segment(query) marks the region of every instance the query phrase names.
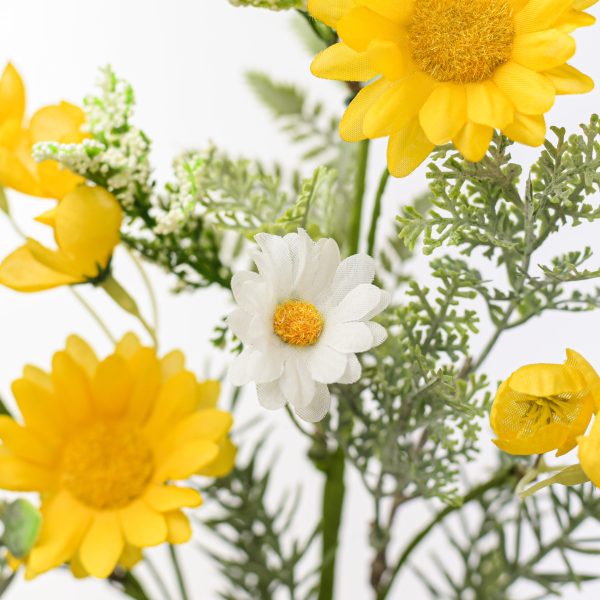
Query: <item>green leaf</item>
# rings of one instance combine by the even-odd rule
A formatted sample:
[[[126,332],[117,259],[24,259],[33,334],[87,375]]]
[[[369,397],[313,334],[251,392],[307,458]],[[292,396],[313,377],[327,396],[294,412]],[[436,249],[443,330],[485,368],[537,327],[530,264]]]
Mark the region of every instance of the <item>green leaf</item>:
[[[22,558],[26,556],[36,541],[39,533],[41,522],[41,516],[38,510],[30,503],[23,499],[19,499],[5,506],[2,516],[2,521],[4,525],[4,530],[1,541],[15,558]]]
[[[579,464],[566,467],[553,476],[545,479],[530,487],[525,490],[518,493],[520,499],[524,499],[551,485],[556,484],[567,486],[572,486],[581,484],[589,481],[589,477],[585,473]]]

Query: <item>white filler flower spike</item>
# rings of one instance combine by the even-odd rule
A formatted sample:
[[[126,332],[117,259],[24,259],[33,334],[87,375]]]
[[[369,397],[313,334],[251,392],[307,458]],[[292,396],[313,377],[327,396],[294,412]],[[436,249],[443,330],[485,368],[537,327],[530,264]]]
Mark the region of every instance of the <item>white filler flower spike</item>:
[[[259,272],[239,272],[232,279],[232,291],[238,307],[229,317],[229,326],[244,344],[244,350],[233,362],[229,371],[229,380],[238,387],[254,381],[257,385],[258,399],[263,407],[274,410],[290,404],[299,417],[309,422],[318,422],[324,418],[330,407],[329,383],[351,384],[359,380],[362,368],[355,354],[364,352],[383,343],[387,337],[386,329],[370,320],[389,306],[390,295],[372,284],[375,273],[375,261],[368,255],[358,254],[341,261],[339,247],[333,239],[322,239],[315,243],[303,229],[283,237],[262,233],[255,237],[258,247],[251,254]]]

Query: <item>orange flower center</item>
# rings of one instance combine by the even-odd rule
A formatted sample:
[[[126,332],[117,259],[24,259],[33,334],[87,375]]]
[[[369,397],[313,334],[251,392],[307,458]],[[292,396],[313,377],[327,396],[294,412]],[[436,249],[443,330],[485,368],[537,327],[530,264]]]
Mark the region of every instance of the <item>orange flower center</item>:
[[[322,316],[313,304],[299,300],[289,300],[277,306],[273,320],[273,330],[283,341],[291,345],[301,347],[314,345],[319,338],[323,330],[324,325],[324,321]]]
[[[415,7],[409,27],[409,42],[413,58],[421,70],[440,82],[451,82],[463,84],[483,81],[491,77],[495,70],[508,61],[511,57],[515,32],[512,7],[509,0],[416,0]]]
[[[143,436],[129,425],[118,423],[97,423],[85,429],[69,442],[64,451],[62,463],[62,483],[75,497],[88,506],[97,509],[114,509],[123,507],[140,496],[146,487],[154,471],[153,456],[151,450]]]

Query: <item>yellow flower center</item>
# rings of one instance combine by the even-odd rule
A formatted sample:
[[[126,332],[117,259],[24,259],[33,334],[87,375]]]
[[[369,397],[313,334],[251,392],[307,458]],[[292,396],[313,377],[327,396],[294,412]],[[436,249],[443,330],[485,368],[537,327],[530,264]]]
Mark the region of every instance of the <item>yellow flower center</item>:
[[[415,7],[409,27],[409,41],[413,58],[419,67],[438,81],[464,84],[478,82],[488,79],[496,69],[508,61],[511,57],[515,33],[512,8],[509,0],[416,0]]]
[[[96,423],[83,431],[68,444],[64,451],[62,465],[62,483],[75,497],[88,506],[97,509],[114,509],[123,507],[141,495],[149,481],[154,469],[152,452],[144,438],[127,424]]]
[[[294,346],[310,346],[315,344],[323,331],[324,321],[322,316],[313,304],[300,300],[289,300],[278,305],[275,312],[273,320],[273,331],[285,342]]]
[[[521,417],[520,416],[521,423],[526,429],[529,434],[541,427],[555,423],[571,426],[578,416],[582,408],[581,399],[582,393],[578,394],[564,394],[542,397],[525,396],[521,402],[525,407]]]

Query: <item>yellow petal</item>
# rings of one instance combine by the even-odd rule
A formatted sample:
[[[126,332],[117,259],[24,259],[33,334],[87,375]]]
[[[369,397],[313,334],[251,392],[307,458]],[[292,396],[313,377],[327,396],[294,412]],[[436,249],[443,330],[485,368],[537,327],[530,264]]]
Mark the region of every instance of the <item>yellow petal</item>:
[[[535,434],[528,437],[513,439],[512,440],[500,439],[493,440],[496,446],[505,452],[515,455],[524,455],[541,454],[555,450],[562,445],[567,438],[569,430],[566,426],[556,423],[554,423],[547,426],[540,428]]]
[[[390,173],[395,177],[405,177],[414,171],[429,155],[435,147],[435,144],[431,143],[425,134],[420,124],[418,119],[415,119],[401,130],[390,137],[387,153],[387,160]]]
[[[103,511],[95,514],[92,523],[83,540],[79,553],[79,557],[83,566],[91,576],[101,578],[106,578],[114,571],[124,547],[124,539],[117,513],[108,511]]]
[[[208,380],[197,384],[197,396],[198,400],[197,407],[199,409],[205,409],[214,408],[217,406],[220,394],[220,381]]]
[[[600,420],[596,419],[593,424],[588,435],[579,439],[578,444],[579,448],[578,455],[581,466],[585,473],[597,487],[600,487]]]
[[[45,141],[52,141],[62,143],[81,143],[88,135],[82,132],[82,128],[85,123],[85,114],[80,108],[72,104],[63,101],[58,105],[47,106],[39,110],[32,116],[29,128],[31,135],[33,144]]]
[[[50,469],[29,462],[11,455],[0,455],[0,489],[23,492],[30,491],[44,492],[55,489],[57,483],[55,473]]]
[[[543,73],[550,81],[555,88],[557,94],[581,94],[591,92],[594,88],[594,81],[589,77],[570,65],[563,65],[547,71]]]
[[[575,54],[576,46],[574,39],[565,33],[555,29],[543,31],[517,36],[513,48],[513,58],[519,64],[534,71],[545,71],[564,64]]]
[[[380,79],[362,89],[353,100],[348,107],[340,122],[340,135],[342,139],[348,142],[355,142],[367,139],[362,126],[367,112],[378,98],[393,85],[384,79]]]
[[[167,528],[164,516],[150,507],[148,504],[141,500],[134,502],[129,506],[121,510],[119,514],[121,525],[128,543],[134,546],[141,547],[154,546],[165,542],[167,538]]]
[[[0,124],[10,120],[14,120],[20,124],[23,119],[25,111],[25,90],[23,82],[18,72],[11,63],[8,63],[0,79]]]
[[[537,115],[546,113],[553,106],[555,99],[555,90],[550,81],[543,75],[526,68],[514,62],[510,62],[495,70],[494,81],[510,100],[518,112],[530,115]]]
[[[573,0],[530,0],[515,16],[515,23],[517,34],[541,31],[550,28],[561,15],[572,6]]]
[[[461,130],[467,121],[467,107],[465,87],[451,84],[443,84],[433,91],[421,109],[419,115],[420,124],[430,142],[437,145],[442,145],[453,139]]]
[[[481,83],[467,85],[468,118],[473,122],[495,128],[502,128],[514,120],[514,107],[506,96],[493,81],[485,81]]]
[[[199,507],[202,503],[202,498],[199,492],[190,488],[182,488],[174,486],[170,486],[156,485],[149,488],[146,493],[145,498],[146,502],[154,509],[159,512],[166,512],[176,510],[185,507]]]
[[[188,542],[192,537],[192,530],[188,518],[180,511],[174,511],[165,514],[168,530],[168,542],[172,544],[182,544]]]
[[[455,146],[468,161],[474,162],[478,162],[483,159],[490,145],[494,132],[494,128],[474,123],[469,121],[453,141]]]
[[[61,491],[55,496],[43,502],[42,509],[42,527],[39,540],[31,551],[28,562],[28,577],[34,576],[61,565],[75,555],[88,528],[91,520],[91,512],[78,502],[67,491]]]
[[[535,147],[540,146],[544,142],[546,134],[546,123],[543,115],[538,115],[530,116],[519,113],[515,113],[515,119],[511,124],[503,128],[503,133],[514,141]]]
[[[197,472],[216,458],[218,454],[219,450],[218,446],[212,442],[204,440],[197,440],[177,447],[167,456],[163,458],[157,467],[153,479],[157,482],[162,482],[168,480],[186,479]]]
[[[11,417],[4,415],[0,415],[0,439],[6,448],[12,452],[18,458],[41,466],[50,467],[55,465],[59,457],[57,446],[36,434],[34,430],[20,425]]]
[[[35,292],[75,283],[78,279],[70,275],[53,270],[36,260],[28,246],[23,246],[4,259],[0,265],[0,284],[20,292]]]
[[[328,79],[347,81],[367,81],[375,77],[377,73],[371,65],[369,61],[369,56],[365,53],[359,53],[342,43],[338,43],[331,46],[319,54],[314,60],[311,66],[311,71],[315,76]]]
[[[368,49],[371,42],[375,40],[381,40],[394,41],[403,38],[404,28],[374,12],[364,7],[358,7],[353,9],[342,17],[338,23],[337,28],[338,34],[343,42],[348,46],[358,52],[364,52]]]
[[[398,24],[408,24],[414,7],[414,0],[403,0],[399,2],[396,0],[355,0],[355,6],[364,6],[384,17]]]
[[[132,358],[138,351],[142,346],[142,345],[137,335],[129,331],[117,344],[116,349],[116,353],[122,356],[127,359]]]
[[[337,0],[333,2],[330,0],[309,0],[308,5],[308,10],[313,17],[334,28],[336,28],[338,20],[342,17],[343,14],[351,9],[353,5],[353,0]]]
[[[219,453],[215,460],[199,470],[198,474],[209,477],[225,477],[234,469],[237,452],[237,446],[229,438],[225,438],[219,445]]]
[[[410,51],[407,43],[403,43],[399,41],[388,41],[374,40],[369,46],[367,53],[368,58],[375,71],[375,74],[381,74],[386,79],[390,81],[396,81],[406,76],[415,71],[415,66],[411,58]]]
[[[390,135],[405,127],[416,117],[432,90],[429,78],[421,73],[415,73],[396,83],[372,103],[365,116],[363,126],[363,131],[368,138],[373,138]]]
[[[160,378],[160,366],[154,350],[150,348],[140,348],[130,360],[129,367],[133,381],[133,388],[127,414],[134,422],[141,423],[145,421],[151,412],[154,406],[159,393],[161,381]]]
[[[111,355],[101,362],[96,370],[94,378],[92,382],[92,389],[95,407],[98,412],[109,417],[118,417],[122,415],[127,408],[133,389],[133,384],[130,373],[125,360],[117,355]]]
[[[512,374],[508,380],[508,387],[516,393],[539,397],[547,397],[562,394],[577,393],[586,387],[586,383],[582,374],[575,368],[563,365],[553,364],[535,364],[522,367]]]
[[[567,348],[567,360],[566,364],[579,370],[582,374],[584,378],[591,397],[595,406],[595,410],[596,412],[600,410],[600,378],[596,371],[588,361],[581,355],[575,351]]]
[[[85,340],[76,335],[72,335],[67,338],[66,347],[66,351],[73,360],[82,367],[88,377],[92,379],[99,363],[98,359],[94,351]]]
[[[181,351],[175,350],[164,356],[160,361],[161,375],[163,380],[165,380],[185,369],[185,356]]]
[[[570,33],[579,28],[593,26],[596,22],[596,18],[592,15],[576,10],[568,10],[554,23],[554,27],[558,28],[565,33]]]
[[[52,363],[52,378],[57,400],[60,404],[65,417],[68,417],[71,422],[77,424],[86,421],[92,413],[92,397],[89,380],[84,371],[65,351],[55,353]]]

